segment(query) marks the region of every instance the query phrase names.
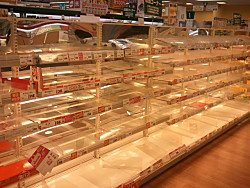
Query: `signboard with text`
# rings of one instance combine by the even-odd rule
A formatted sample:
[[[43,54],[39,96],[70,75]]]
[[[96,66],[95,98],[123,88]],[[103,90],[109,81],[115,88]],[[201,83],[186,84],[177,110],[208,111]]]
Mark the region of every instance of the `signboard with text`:
[[[144,7],[144,11],[146,15],[148,15],[161,16],[162,14],[162,0],[145,0]]]
[[[80,12],[87,14],[103,15],[105,15],[108,11],[108,5],[106,4],[90,3],[83,3],[82,6],[82,11]]]
[[[29,163],[37,170],[43,175],[45,175],[49,172],[57,165],[57,161],[59,157],[60,156],[56,154],[43,146],[39,146],[38,148],[28,160]]]

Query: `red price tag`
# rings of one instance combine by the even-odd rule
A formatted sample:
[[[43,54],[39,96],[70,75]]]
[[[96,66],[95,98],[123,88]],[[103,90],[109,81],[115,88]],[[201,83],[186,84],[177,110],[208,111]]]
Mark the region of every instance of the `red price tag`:
[[[18,92],[14,93],[11,93],[11,101],[14,102],[19,102],[20,100],[20,93]]]

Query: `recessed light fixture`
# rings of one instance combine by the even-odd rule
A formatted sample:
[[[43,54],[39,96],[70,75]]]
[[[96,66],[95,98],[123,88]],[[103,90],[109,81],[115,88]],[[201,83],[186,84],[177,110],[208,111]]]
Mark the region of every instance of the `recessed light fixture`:
[[[188,2],[187,1],[186,5],[194,5],[192,3]]]
[[[221,2],[217,2],[217,4],[225,4],[227,3],[223,1]]]

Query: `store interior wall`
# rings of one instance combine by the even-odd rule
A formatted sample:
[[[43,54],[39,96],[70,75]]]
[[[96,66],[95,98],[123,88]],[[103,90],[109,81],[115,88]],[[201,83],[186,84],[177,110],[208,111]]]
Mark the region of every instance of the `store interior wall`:
[[[231,19],[233,18],[233,13],[237,13],[241,14],[243,20],[244,19],[250,19],[250,5],[220,5],[218,11],[210,12],[202,11],[204,12],[196,12],[195,15],[195,20],[200,21],[212,21],[214,17],[218,17],[222,18]]]
[[[229,19],[232,19],[233,17],[233,13],[237,13],[241,14],[243,20],[244,19],[250,19],[250,5],[221,5],[218,10],[216,14],[217,17],[221,17]]]

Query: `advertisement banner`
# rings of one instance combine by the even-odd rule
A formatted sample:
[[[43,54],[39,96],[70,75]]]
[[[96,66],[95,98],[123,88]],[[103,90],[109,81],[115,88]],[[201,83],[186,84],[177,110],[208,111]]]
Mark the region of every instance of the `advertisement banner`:
[[[80,8],[80,0],[74,0],[74,8]]]
[[[113,0],[113,6],[116,7],[122,7],[126,6],[127,1],[125,0]]]
[[[80,8],[81,7],[80,4],[80,0],[69,0],[69,9]]]
[[[162,14],[162,0],[145,0],[144,7],[144,11],[146,15],[148,15],[161,16]]]
[[[108,5],[106,4],[89,3],[87,3],[83,2],[82,7],[82,11],[80,12],[87,14],[101,15],[105,15],[108,11]]]
[[[178,22],[182,21],[186,21],[186,7],[184,6],[178,6],[177,9],[177,18]]]
[[[137,5],[137,11],[136,15],[139,17],[144,17],[144,0],[138,0]]]

